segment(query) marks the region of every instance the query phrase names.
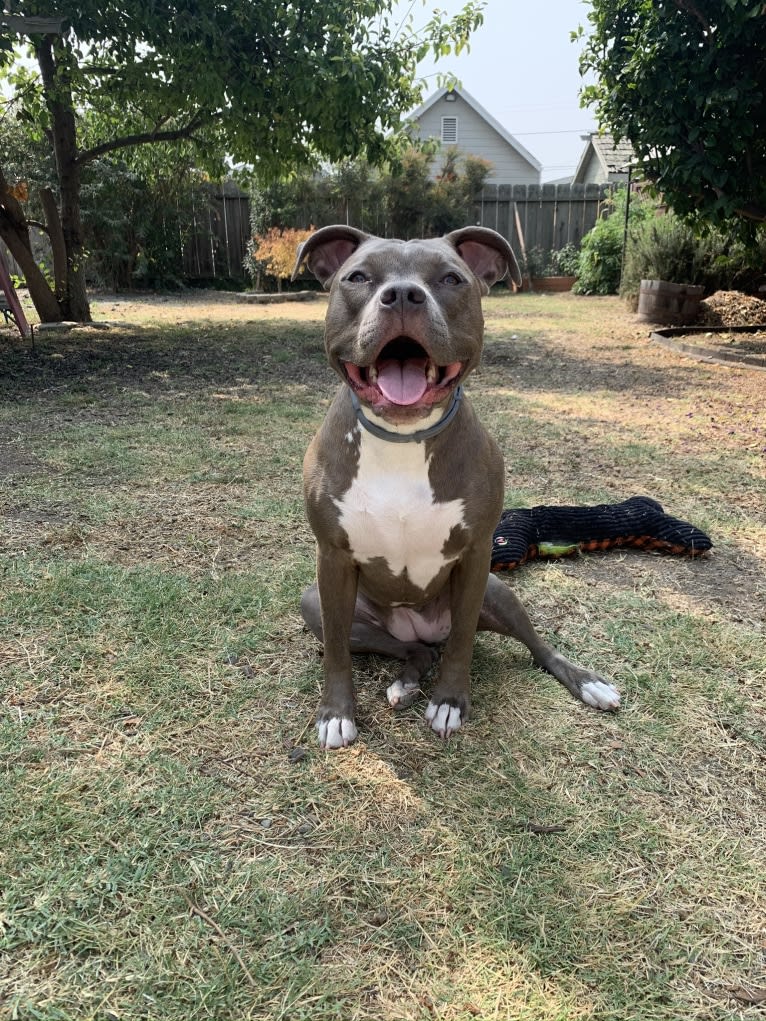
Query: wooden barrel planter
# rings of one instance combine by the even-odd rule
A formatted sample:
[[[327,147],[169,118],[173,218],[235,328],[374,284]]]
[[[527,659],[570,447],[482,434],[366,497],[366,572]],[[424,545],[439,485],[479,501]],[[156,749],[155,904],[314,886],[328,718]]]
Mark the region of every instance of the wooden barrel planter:
[[[704,287],[700,285],[678,284],[660,280],[641,280],[640,285],[638,305],[638,317],[645,321],[676,326],[691,324],[695,321],[704,292]]]

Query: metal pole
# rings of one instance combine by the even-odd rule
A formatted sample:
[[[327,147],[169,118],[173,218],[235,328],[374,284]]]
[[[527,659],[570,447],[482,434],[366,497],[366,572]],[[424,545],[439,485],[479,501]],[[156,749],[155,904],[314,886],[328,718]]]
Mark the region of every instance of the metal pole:
[[[622,251],[621,258],[620,281],[620,288],[621,288],[624,269],[628,236],[629,218],[631,194],[632,165],[628,164],[628,169],[627,192],[625,208],[624,227]]]

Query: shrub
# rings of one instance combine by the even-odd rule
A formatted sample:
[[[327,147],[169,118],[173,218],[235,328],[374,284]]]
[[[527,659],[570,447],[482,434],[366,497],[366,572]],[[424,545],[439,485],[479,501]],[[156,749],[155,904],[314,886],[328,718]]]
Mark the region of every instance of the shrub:
[[[253,262],[261,264],[269,275],[273,276],[277,282],[277,288],[281,292],[282,280],[290,278],[295,262],[298,246],[310,236],[315,228],[311,227],[306,230],[272,228],[264,233],[253,238],[252,257]]]
[[[562,248],[551,253],[551,265],[554,275],[567,276],[576,276],[578,271],[579,266],[580,250],[576,245],[570,242],[563,246]]]
[[[547,270],[549,257],[543,248],[537,246],[526,250],[524,256],[521,268],[524,277],[537,278],[544,276]]]
[[[670,212],[647,220],[630,235],[620,289],[620,293],[632,308],[636,308],[641,279],[652,279],[702,285],[708,294],[720,289],[756,290],[763,279],[766,262],[766,236],[763,229],[753,231],[746,237],[742,236],[743,223],[738,220],[717,229],[703,224],[696,226]]]
[[[576,276],[579,257],[579,249],[572,243],[568,243],[560,249],[547,251],[541,247],[537,246],[527,250],[523,259],[522,272],[525,277],[535,278],[559,276]]]
[[[630,235],[620,287],[620,292],[633,308],[637,303],[641,279],[658,280],[676,283],[698,284],[704,282],[704,254],[701,246],[691,227],[670,212],[646,221]]]
[[[577,280],[573,289],[574,293],[603,295],[616,294],[619,290],[625,232],[627,190],[621,187],[608,202],[608,215],[598,221],[591,231],[583,238],[577,268]],[[631,194],[628,218],[628,233],[637,228],[653,211],[650,202],[637,194]]]

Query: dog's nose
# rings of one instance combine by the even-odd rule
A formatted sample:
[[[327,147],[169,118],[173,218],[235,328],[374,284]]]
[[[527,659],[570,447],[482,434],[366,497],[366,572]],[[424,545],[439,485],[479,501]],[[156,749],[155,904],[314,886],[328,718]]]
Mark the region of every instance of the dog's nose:
[[[426,291],[416,283],[405,281],[390,285],[383,290],[380,295],[380,303],[388,307],[400,306],[403,308],[409,305],[420,305],[426,303]]]

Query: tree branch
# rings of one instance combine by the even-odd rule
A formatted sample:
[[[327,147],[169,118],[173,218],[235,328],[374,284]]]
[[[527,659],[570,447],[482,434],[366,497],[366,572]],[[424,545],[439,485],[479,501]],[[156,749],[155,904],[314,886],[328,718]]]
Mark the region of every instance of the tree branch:
[[[184,126],[180,128],[161,131],[157,130],[136,133],[109,141],[80,152],[76,160],[77,164],[81,166],[90,162],[108,153],[122,149],[141,145],[162,142],[169,142],[193,138],[194,132],[201,127],[205,119],[201,114],[197,114]],[[211,121],[216,115],[210,115]]]
[[[749,220],[762,223],[766,223],[766,209],[754,203],[748,203],[734,210],[737,215]]]
[[[692,15],[700,24],[706,33],[710,32],[711,28],[710,24],[703,14],[692,0],[674,0],[675,6],[680,10]]]

